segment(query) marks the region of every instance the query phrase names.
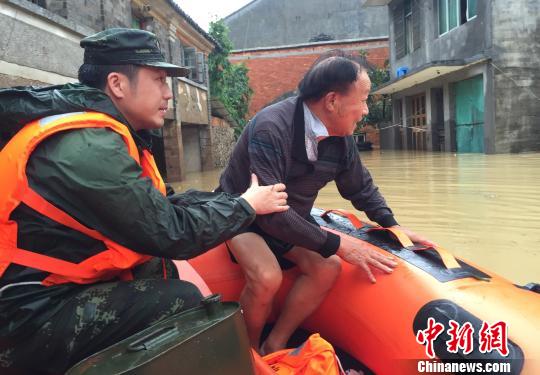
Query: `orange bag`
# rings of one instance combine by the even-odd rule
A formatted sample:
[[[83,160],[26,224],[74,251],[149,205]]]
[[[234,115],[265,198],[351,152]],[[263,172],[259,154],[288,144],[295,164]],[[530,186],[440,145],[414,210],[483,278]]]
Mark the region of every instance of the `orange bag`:
[[[276,374],[283,375],[340,375],[344,373],[332,345],[322,338],[317,333],[312,335],[300,346],[293,349],[284,349],[264,356],[263,360],[272,367]]]

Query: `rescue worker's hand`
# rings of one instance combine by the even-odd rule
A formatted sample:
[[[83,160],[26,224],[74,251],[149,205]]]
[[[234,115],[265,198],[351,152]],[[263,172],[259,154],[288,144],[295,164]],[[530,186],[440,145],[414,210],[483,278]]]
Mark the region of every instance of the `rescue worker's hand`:
[[[373,248],[373,246],[367,243],[359,242],[353,242],[342,235],[340,245],[336,254],[349,263],[361,267],[366,273],[371,282],[375,284],[376,280],[371,269],[371,266],[377,268],[388,274],[392,273],[393,270],[398,264],[393,256],[381,254]]]
[[[256,214],[261,215],[278,212],[286,211],[289,207],[287,204],[287,193],[284,191],[286,187],[281,183],[265,186],[259,186],[257,176],[253,173],[251,176],[251,185],[241,197],[245,199],[251,206],[255,210]]]
[[[410,240],[414,243],[420,244],[431,247],[435,247],[438,245],[437,244],[418,234],[412,231],[405,227],[397,225],[391,227],[396,228],[398,229],[409,237]]]

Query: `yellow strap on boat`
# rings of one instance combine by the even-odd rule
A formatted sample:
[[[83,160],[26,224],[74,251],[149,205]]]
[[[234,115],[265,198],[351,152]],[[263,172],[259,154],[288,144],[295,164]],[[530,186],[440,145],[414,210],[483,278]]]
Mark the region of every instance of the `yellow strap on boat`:
[[[440,257],[443,263],[447,269],[460,268],[461,268],[461,266],[457,261],[455,257],[448,251],[445,249],[441,247],[438,246],[433,248],[438,254]],[[418,250],[422,250],[424,249],[420,249]]]
[[[369,230],[380,230],[389,232],[393,235],[403,248],[413,251],[421,251],[429,249],[433,249],[440,257],[444,265],[448,269],[461,268],[460,264],[450,252],[439,246],[433,248],[421,245],[419,246],[415,245],[409,237],[398,227],[391,227],[387,228],[379,227],[374,227]],[[347,218],[356,229],[362,228],[365,224],[352,213],[344,209],[331,209],[325,211],[320,215],[322,218],[327,217],[331,213]]]
[[[392,233],[402,246],[402,247],[407,248],[411,248],[415,247],[414,243],[410,239],[405,233],[398,228],[396,227],[382,228],[382,227],[378,230],[384,230]]]
[[[343,217],[347,218],[356,229],[361,229],[364,225],[362,221],[352,213],[346,210],[342,209],[331,209],[324,212],[320,215],[322,218],[327,217],[329,213],[333,213]]]
[[[393,227],[387,228],[378,227],[373,229],[378,230],[384,230],[392,233],[399,242],[401,246],[409,250],[416,251],[421,251],[429,249],[433,249],[440,257],[443,263],[447,269],[452,269],[461,267],[455,258],[450,252],[443,248],[439,246],[433,248],[426,246],[421,245],[419,246],[415,245],[406,234],[397,227]]]

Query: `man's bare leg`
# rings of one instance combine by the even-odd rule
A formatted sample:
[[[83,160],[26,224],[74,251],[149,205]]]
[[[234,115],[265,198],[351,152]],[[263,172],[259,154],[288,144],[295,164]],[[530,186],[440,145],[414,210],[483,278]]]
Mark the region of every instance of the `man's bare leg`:
[[[250,341],[252,347],[258,350],[260,337],[263,328],[271,311],[273,299],[281,284],[282,278],[282,272],[275,256],[268,247],[263,238],[254,233],[243,233],[228,241],[229,248],[242,268],[246,280],[246,284],[240,296],[240,303],[242,307]]]
[[[340,258],[334,255],[328,258],[324,258],[316,252],[299,247],[295,247],[286,254],[286,257],[297,265],[302,274],[296,280],[287,297],[281,313],[273,329],[268,337],[261,347],[262,354],[267,354],[285,348],[287,342],[291,335],[306,318],[314,312],[326,296],[334,284],[341,270]]]

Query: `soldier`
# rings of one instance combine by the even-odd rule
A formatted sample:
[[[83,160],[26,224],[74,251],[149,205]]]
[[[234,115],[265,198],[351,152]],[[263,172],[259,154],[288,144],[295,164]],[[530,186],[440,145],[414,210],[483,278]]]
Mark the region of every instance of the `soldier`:
[[[166,63],[154,34],[142,30],[110,29],[83,39],[84,63],[79,70],[80,83],[39,89],[19,88],[0,90],[0,116],[2,124],[19,127],[0,152],[0,167],[3,182],[0,188],[0,368],[18,370],[24,373],[32,371],[61,373],[80,360],[149,326],[180,311],[198,305],[201,295],[194,285],[180,280],[170,259],[187,259],[197,256],[237,233],[251,223],[257,215],[287,210],[285,185],[258,186],[257,178],[253,175],[251,187],[241,195],[196,192],[168,195],[151,153],[148,130],[162,128],[168,100],[173,97],[166,81],[166,76],[185,76],[189,69]]]

